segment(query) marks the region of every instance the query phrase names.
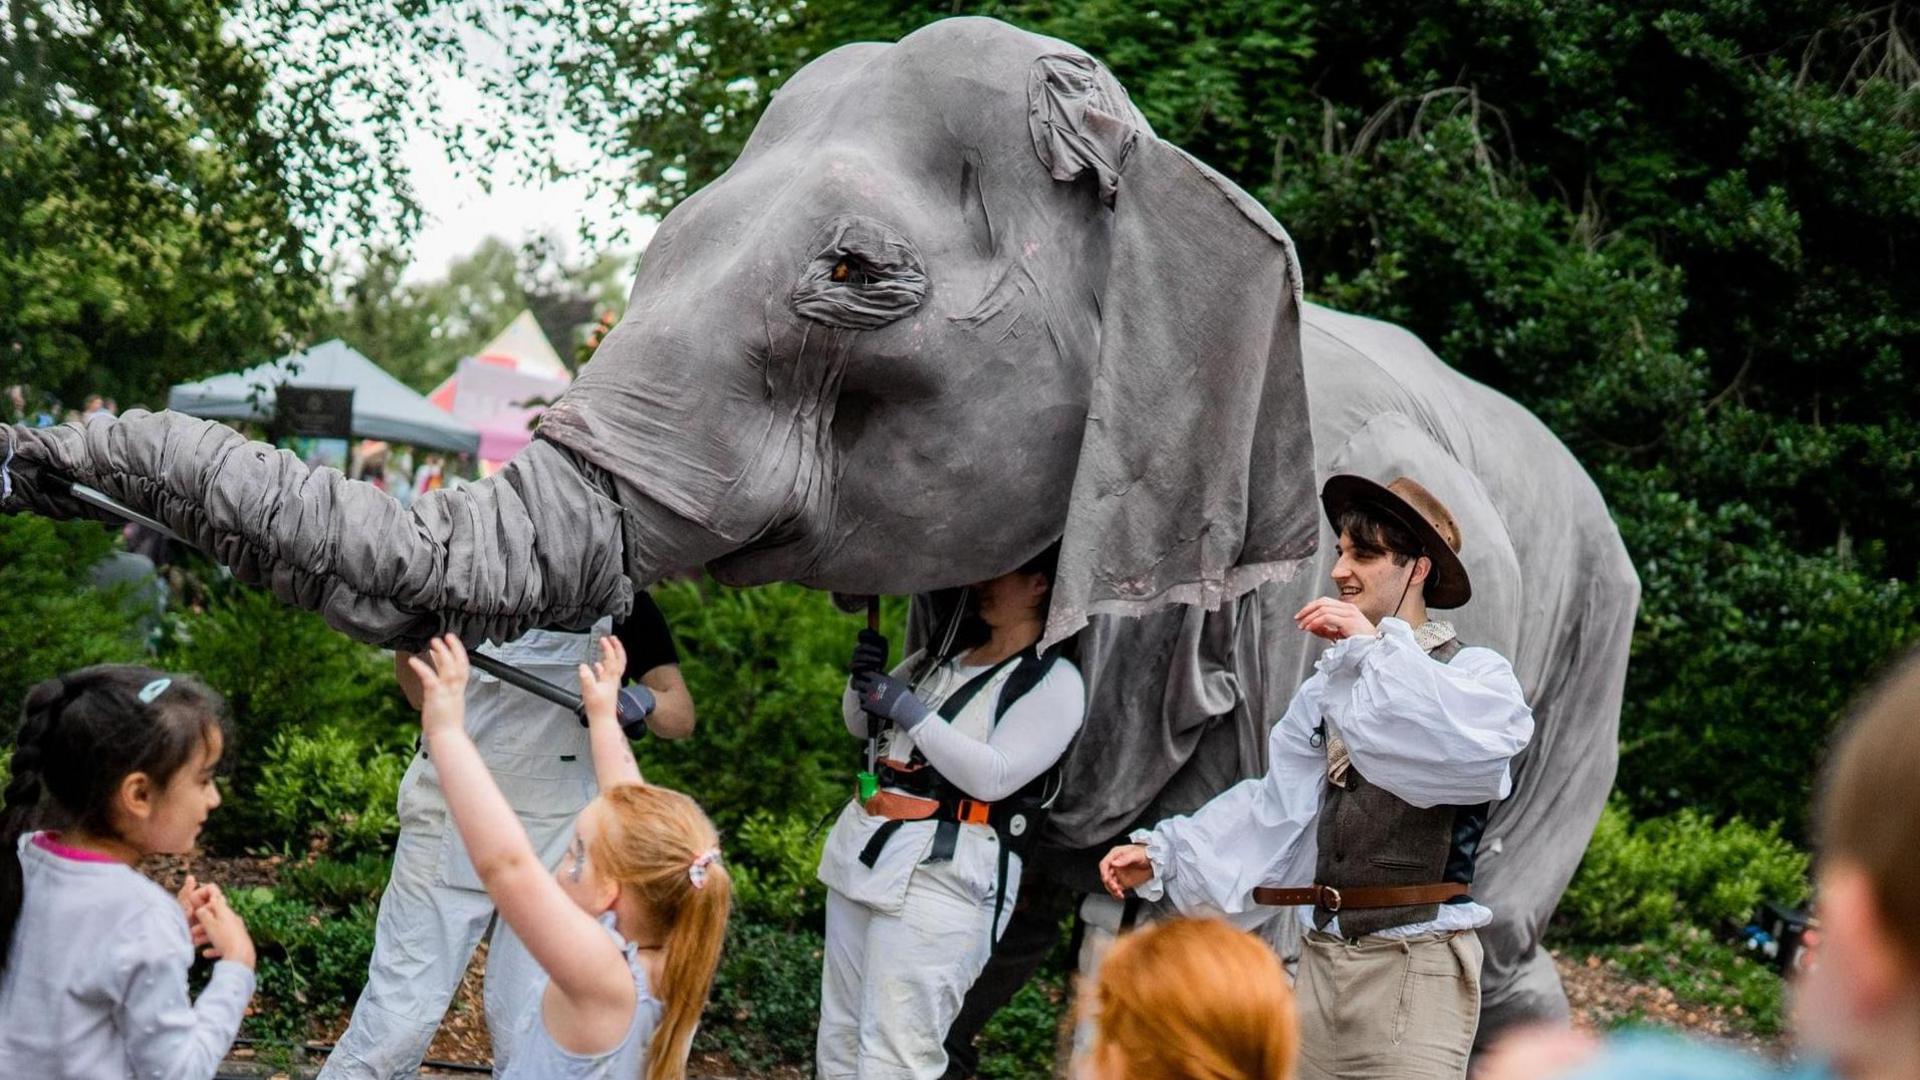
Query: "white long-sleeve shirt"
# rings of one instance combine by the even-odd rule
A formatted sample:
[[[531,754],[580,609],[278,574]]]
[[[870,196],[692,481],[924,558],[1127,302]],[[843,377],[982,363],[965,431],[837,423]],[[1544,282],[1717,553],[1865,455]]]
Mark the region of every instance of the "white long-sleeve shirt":
[[[992,719],[1011,668],[999,675],[966,706],[957,725],[936,714],[926,718],[910,733],[890,728],[881,748],[883,756],[905,761],[916,748],[943,777],[976,800],[991,802],[1006,798],[1042,774],[1062,756],[1083,721],[1086,706],[1084,680],[1076,666],[1063,657],[1055,661],[1038,683],[1012,704],[996,725]],[[896,831],[870,868],[858,857],[887,819],[866,814],[856,799],[849,801],[832,827],[822,854],[818,879],[845,897],[891,915],[902,910],[909,882],[930,851],[940,823],[932,819],[896,822]],[[966,823],[958,828],[953,871],[985,897],[993,897],[998,879],[999,843],[992,827]],[[915,690],[934,706],[992,665],[964,665],[955,660],[938,665]],[[848,733],[865,738],[868,719],[850,688],[842,699]],[[1019,856],[1010,854],[1003,909],[1011,911],[1021,872]],[[903,679],[917,664],[915,655],[893,671]]]
[[[1085,713],[1085,686],[1076,665],[1063,658],[1055,661],[1038,683],[1011,705],[984,740],[958,730],[936,711],[908,733],[889,728],[883,756],[905,761],[915,747],[944,778],[975,799],[991,802],[1009,797],[1057,763],[1078,730]],[[955,659],[938,666],[924,682],[931,706],[995,665],[967,665]],[[864,739],[869,721],[850,685],[843,695],[843,716],[849,733]],[[987,688],[989,707],[997,708],[1000,685]],[[911,659],[895,669],[894,674],[902,678],[913,666]]]
[[[1169,819],[1134,836],[1145,845],[1156,876],[1137,891],[1148,900],[1166,896],[1180,911],[1249,915],[1262,911],[1250,895],[1255,886],[1301,886],[1313,883],[1317,856],[1316,825],[1327,777],[1327,750],[1313,741],[1322,720],[1345,741],[1354,767],[1369,781],[1414,806],[1471,805],[1505,798],[1512,789],[1510,762],[1532,738],[1533,717],[1508,660],[1487,648],[1463,647],[1448,664],[1429,658],[1406,621],[1391,617],[1381,622],[1377,636],[1347,638],[1326,651],[1269,736],[1269,771],[1231,787],[1191,815]],[[1475,903],[1442,906],[1436,921],[1388,930],[1384,937],[1485,926],[1492,913]],[[1310,925],[1313,909],[1303,906],[1299,917]]]
[[[206,1080],[213,1077],[236,1035],[255,982],[252,969],[226,960],[216,962],[209,982],[197,1000],[189,999],[187,974],[195,952],[181,905],[160,887],[123,863],[80,860],[46,850],[29,834],[21,837],[17,851],[25,875],[23,904],[0,983],[0,1077],[88,1080],[129,1077],[139,1080]]]

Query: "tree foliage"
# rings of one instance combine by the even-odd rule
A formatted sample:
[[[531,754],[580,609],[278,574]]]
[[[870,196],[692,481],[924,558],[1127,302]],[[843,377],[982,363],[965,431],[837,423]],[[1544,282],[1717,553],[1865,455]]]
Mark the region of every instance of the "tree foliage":
[[[417,283],[402,280],[409,261],[404,251],[387,245],[365,249],[335,300],[317,315],[310,336],[317,341],[339,336],[416,390],[427,391],[451,374],[460,359],[473,354],[524,310],[530,310],[564,362],[572,362],[581,331],[605,313],[624,311],[624,274],[631,266],[630,257],[607,251],[582,260],[569,260],[559,241],[546,237],[517,247],[497,237],[487,237],[468,255],[451,264],[444,277]]]

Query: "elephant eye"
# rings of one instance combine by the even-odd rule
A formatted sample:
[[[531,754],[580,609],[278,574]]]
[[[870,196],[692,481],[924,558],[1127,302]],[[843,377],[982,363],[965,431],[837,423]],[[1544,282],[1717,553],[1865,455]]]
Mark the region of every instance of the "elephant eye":
[[[929,286],[926,274],[915,247],[898,231],[873,219],[851,216],[830,221],[813,239],[814,255],[789,299],[794,312],[812,321],[844,329],[869,330],[889,324],[918,308]]]
[[[864,262],[855,256],[848,255],[840,258],[833,266],[829,274],[829,279],[835,283],[862,286],[869,284],[871,280],[869,269]]]

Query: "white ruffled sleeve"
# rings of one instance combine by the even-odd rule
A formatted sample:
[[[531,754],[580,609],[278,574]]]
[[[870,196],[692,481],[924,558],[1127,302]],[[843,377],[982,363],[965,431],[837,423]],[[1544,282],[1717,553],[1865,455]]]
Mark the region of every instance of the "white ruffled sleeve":
[[[1264,776],[1244,780],[1217,796],[1191,815],[1172,818],[1133,835],[1134,842],[1146,844],[1155,877],[1135,891],[1146,900],[1168,899],[1180,912],[1239,914],[1259,909],[1250,896],[1253,887],[1267,885],[1288,886],[1310,884],[1317,851],[1313,829],[1324,785],[1325,751],[1310,743],[1317,720],[1317,697],[1323,679],[1317,676],[1302,687],[1269,737],[1269,768]]]
[[[1324,712],[1346,744],[1354,765],[1370,781],[1418,808],[1447,804],[1469,805],[1505,798],[1512,789],[1510,762],[1529,742],[1534,720],[1509,662],[1488,648],[1463,647],[1448,664],[1433,659],[1420,648],[1408,623],[1390,617],[1382,621],[1379,636],[1347,639],[1330,650],[1317,665],[1326,682]]]

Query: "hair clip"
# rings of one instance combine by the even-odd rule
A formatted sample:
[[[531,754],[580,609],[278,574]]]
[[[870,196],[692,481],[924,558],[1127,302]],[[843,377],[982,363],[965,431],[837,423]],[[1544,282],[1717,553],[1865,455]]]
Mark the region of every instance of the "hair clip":
[[[169,677],[162,677],[149,683],[140,690],[137,695],[142,703],[149,705],[172,685],[173,680]]]
[[[719,858],[721,852],[716,848],[703,853],[694,860],[690,866],[688,871],[691,882],[694,888],[699,889],[703,888],[707,880],[707,867]]]

